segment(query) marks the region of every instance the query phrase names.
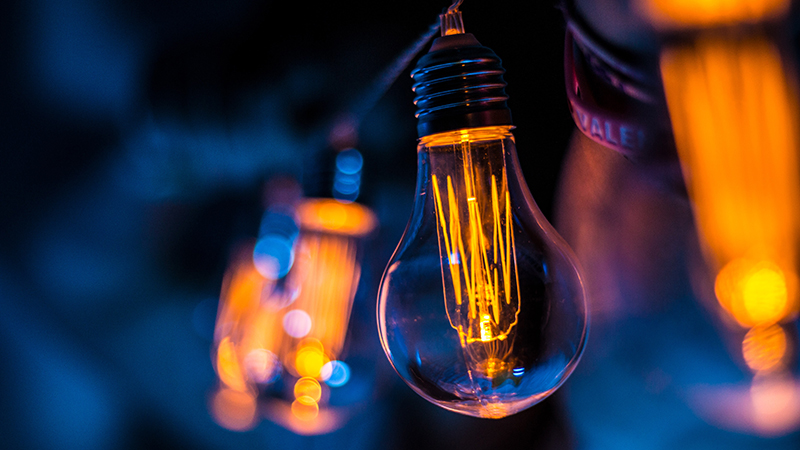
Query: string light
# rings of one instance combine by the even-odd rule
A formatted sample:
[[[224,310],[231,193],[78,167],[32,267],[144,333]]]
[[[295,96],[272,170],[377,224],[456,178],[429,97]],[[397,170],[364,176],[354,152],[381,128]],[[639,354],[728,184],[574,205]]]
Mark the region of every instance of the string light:
[[[419,123],[417,200],[408,227],[384,273],[379,294],[378,317],[382,346],[397,372],[421,396],[446,409],[477,417],[498,418],[518,412],[544,399],[566,380],[581,356],[587,332],[587,318],[583,286],[574,256],[537,208],[525,184],[517,160],[510,113],[506,105],[504,71],[495,53],[464,32],[458,1],[441,16],[441,35],[412,72]]]

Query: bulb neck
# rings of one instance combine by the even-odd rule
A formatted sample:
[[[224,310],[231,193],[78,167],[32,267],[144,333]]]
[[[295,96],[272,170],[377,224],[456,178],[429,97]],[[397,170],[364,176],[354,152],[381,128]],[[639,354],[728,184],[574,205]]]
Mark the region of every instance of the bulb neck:
[[[421,148],[428,148],[454,145],[466,143],[478,144],[490,141],[501,140],[511,138],[513,141],[513,135],[511,131],[514,127],[510,125],[496,126],[474,128],[468,128],[452,131],[438,133],[421,137],[419,142]]]
[[[506,125],[512,125],[511,114],[507,104],[508,97],[505,92],[506,83],[503,77],[505,72],[500,59],[490,48],[482,46],[471,33],[459,33],[440,37],[435,40],[429,52],[420,59],[411,75],[414,81],[412,89],[416,95],[414,102],[417,107],[416,116],[418,120],[417,130],[420,138],[439,133],[464,129]]]

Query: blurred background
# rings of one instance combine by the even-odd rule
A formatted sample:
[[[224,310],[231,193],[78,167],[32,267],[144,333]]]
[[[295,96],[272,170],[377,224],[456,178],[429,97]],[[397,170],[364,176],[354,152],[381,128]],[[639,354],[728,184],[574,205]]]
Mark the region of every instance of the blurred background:
[[[564,85],[565,16],[558,2],[463,2],[465,28],[503,59],[521,167],[538,206],[571,245],[583,266],[593,325],[582,363],[561,390],[537,406],[497,422],[445,412],[417,396],[396,376],[379,345],[374,317],[378,282],[412,211],[416,173],[416,123],[408,68],[369,109],[356,133],[345,132],[347,146],[360,151],[358,202],[374,212],[375,227],[359,233],[359,264],[342,354],[351,361],[347,383],[330,389],[345,411],[327,428],[312,431],[281,419],[289,411],[220,409],[220,336],[217,314],[224,314],[242,248],[250,254],[269,213],[302,188],[313,192],[315,168],[332,162],[329,147],[338,145],[337,125],[371,93],[384,70],[432,25],[447,2],[407,1],[393,5],[361,1],[308,3],[244,0],[126,0],[9,0],[0,5],[2,153],[0,168],[0,357],[0,447],[33,449],[452,448],[644,449],[798,448],[800,423],[794,268],[797,152],[794,74],[795,41],[791,5],[742,1],[752,16],[684,15],[665,1],[602,0],[581,2],[568,13],[594,41],[647,75],[655,100],[632,106],[612,95],[596,95],[611,111],[645,123],[672,120],[675,137],[649,144],[655,150],[625,156],[598,143],[597,134],[574,123]],[[784,303],[755,308],[722,288],[716,273],[741,258],[755,258],[754,269]],[[766,229],[773,234],[751,246],[786,249],[759,260],[732,244]],[[620,65],[596,72],[595,93],[621,84],[606,76]],[[713,209],[741,197],[753,200],[735,213]],[[589,67],[599,53],[580,45]],[[749,218],[776,216],[760,225]],[[725,224],[749,222],[733,232]],[[768,282],[785,274],[778,288]],[[712,120],[729,110],[735,117]]]

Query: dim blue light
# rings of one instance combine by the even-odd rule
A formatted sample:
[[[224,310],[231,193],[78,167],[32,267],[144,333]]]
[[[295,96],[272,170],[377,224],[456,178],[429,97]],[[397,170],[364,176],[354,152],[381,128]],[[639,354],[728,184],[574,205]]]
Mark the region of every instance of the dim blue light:
[[[361,182],[361,172],[363,165],[363,159],[358,150],[352,148],[343,151],[338,154],[336,160],[336,171],[334,176],[333,197],[338,200],[349,202],[355,201],[359,195]]]
[[[332,387],[340,387],[346,384],[350,378],[350,369],[347,364],[341,361],[331,361],[325,364],[330,365],[331,375],[325,382]],[[322,371],[326,371],[324,367]]]
[[[294,260],[294,255],[293,242],[285,237],[276,235],[269,235],[261,237],[255,246],[253,254],[253,262],[258,272],[262,275],[268,278],[275,279],[280,278],[286,275],[292,267]]]
[[[284,277],[290,271],[294,261],[294,244],[299,232],[299,227],[292,216],[278,211],[268,210],[262,218],[259,233],[259,237],[253,252],[253,263],[260,274],[268,278],[277,279]]]
[[[358,182],[354,182],[350,180],[343,180],[337,179],[334,184],[334,189],[339,192],[345,194],[352,194],[358,192],[360,186]]]
[[[343,151],[338,154],[336,160],[336,167],[338,171],[344,174],[351,175],[359,173],[363,166],[363,158],[358,150],[352,148]]]

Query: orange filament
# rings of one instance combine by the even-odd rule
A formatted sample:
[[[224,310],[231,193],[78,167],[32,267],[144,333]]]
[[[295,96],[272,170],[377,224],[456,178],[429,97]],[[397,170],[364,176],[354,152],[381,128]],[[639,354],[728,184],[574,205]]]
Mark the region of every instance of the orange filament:
[[[465,348],[474,343],[484,343],[483,349],[470,353],[489,376],[493,376],[497,371],[485,365],[486,357],[500,362],[510,350],[511,343],[506,341],[517,321],[520,299],[511,206],[505,165],[494,167],[477,159],[493,152],[503,152],[502,140],[509,127],[492,127],[481,129],[470,129],[426,137],[424,143],[437,146],[432,152],[454,158],[456,162],[456,173],[442,174],[444,179],[432,173],[431,183],[438,231],[446,311],[452,327],[459,333],[461,343]],[[504,161],[501,154],[497,161]]]

